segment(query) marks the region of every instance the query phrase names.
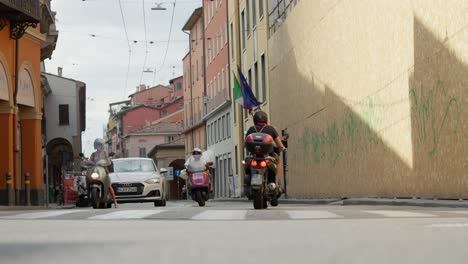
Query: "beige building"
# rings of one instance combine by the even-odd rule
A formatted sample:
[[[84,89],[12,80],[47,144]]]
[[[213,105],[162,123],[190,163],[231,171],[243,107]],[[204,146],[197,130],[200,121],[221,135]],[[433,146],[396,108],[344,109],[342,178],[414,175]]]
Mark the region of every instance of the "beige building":
[[[411,0],[379,1],[375,0],[321,1],[289,1],[270,1],[281,2],[287,7],[270,7],[270,55],[270,97],[272,122],[280,128],[288,128],[290,133],[289,152],[288,193],[295,197],[415,197],[468,198],[468,104],[468,0],[443,1]]]
[[[231,90],[234,84],[234,73],[238,80],[237,69],[241,69],[259,102],[263,102],[260,108],[269,114],[270,105],[269,101],[268,66],[268,38],[269,34],[268,15],[268,1],[264,0],[237,0],[228,2],[228,18],[230,57],[230,74]],[[233,118],[232,119],[233,143],[234,148],[235,164],[233,172],[237,182],[235,186],[242,186],[243,178],[243,172],[239,162],[244,158],[243,139],[244,132],[252,125],[252,117],[245,112],[239,105],[233,102],[232,107]],[[236,192],[240,193],[242,188],[237,188]]]

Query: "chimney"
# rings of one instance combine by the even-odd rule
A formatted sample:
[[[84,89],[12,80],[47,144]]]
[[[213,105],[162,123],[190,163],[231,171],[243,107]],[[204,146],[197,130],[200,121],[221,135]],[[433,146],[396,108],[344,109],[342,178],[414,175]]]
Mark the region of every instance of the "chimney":
[[[58,67],[58,76],[62,77],[63,68],[62,67]]]

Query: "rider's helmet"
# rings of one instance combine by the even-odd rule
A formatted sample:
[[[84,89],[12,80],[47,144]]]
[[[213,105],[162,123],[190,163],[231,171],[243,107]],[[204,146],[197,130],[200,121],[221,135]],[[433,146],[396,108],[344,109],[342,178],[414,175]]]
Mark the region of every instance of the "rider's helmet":
[[[253,115],[254,124],[263,123],[268,123],[268,114],[261,110],[259,110],[255,112],[254,117]]]
[[[201,155],[202,154],[202,150],[199,148],[194,148],[192,151],[192,155]]]
[[[100,144],[103,148],[104,147],[105,141],[103,139],[99,138],[97,138],[94,142],[94,149],[97,149]]]

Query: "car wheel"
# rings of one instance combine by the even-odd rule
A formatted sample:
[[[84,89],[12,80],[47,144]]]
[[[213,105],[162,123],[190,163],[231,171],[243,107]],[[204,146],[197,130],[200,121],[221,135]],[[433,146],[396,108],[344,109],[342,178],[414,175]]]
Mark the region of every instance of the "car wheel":
[[[165,206],[165,200],[159,200],[154,202],[154,206],[157,207]]]

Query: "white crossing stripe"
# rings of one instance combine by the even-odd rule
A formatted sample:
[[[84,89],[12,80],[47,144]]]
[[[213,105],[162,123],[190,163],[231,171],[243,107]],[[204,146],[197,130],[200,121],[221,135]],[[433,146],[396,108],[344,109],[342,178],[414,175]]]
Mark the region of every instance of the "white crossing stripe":
[[[81,212],[88,211],[90,210],[53,210],[53,211],[33,212],[29,213],[25,213],[13,215],[5,216],[0,217],[0,219],[37,219],[44,218],[55,217],[68,214]]]
[[[452,210],[450,211],[439,211],[440,213],[444,213],[459,214],[464,214],[464,215],[468,214],[468,210]]]
[[[98,220],[106,220],[127,219],[141,219],[146,217],[164,212],[164,210],[126,210],[122,211],[117,211],[110,213],[90,217],[87,219]]]
[[[334,218],[338,218],[343,217],[328,211],[313,210],[309,211],[295,210],[293,211],[286,211],[286,212],[290,217],[292,219],[317,219]]]
[[[376,214],[381,215],[387,217],[396,217],[394,218],[403,217],[432,217],[436,216],[432,214],[413,212],[407,211],[387,210],[375,210],[371,211],[364,211],[364,212],[372,214]]]
[[[190,219],[197,220],[244,220],[246,216],[247,212],[246,210],[208,210],[194,216]]]

